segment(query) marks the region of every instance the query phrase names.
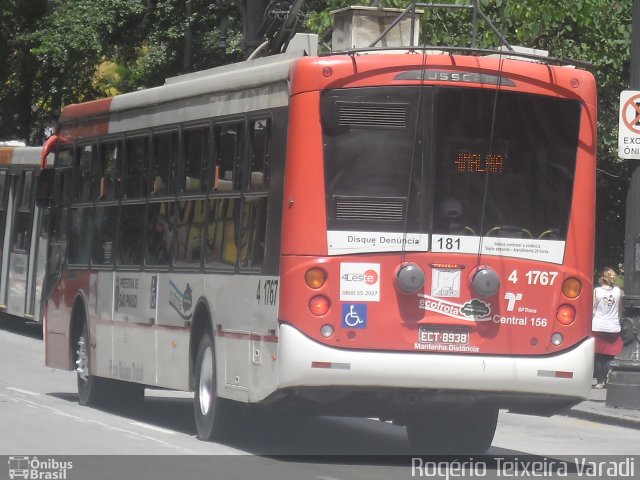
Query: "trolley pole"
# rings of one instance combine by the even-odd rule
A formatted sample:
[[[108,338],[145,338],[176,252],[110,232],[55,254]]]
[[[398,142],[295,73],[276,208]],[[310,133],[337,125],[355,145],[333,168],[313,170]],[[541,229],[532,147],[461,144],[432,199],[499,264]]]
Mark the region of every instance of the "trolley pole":
[[[631,160],[634,164],[626,201],[624,277],[625,295],[623,299],[624,317],[621,321],[621,334],[624,346],[622,351],[612,362],[607,384],[606,406],[636,409],[640,409],[640,163],[640,155]],[[640,0],[633,0],[632,27],[630,91],[640,91]],[[636,101],[636,105],[640,106],[640,102]],[[620,115],[624,115],[623,109]]]

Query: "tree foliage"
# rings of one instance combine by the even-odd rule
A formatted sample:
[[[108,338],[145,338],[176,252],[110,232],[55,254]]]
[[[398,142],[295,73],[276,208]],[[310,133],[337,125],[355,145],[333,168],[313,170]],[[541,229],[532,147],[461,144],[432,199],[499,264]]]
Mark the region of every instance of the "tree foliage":
[[[5,0],[0,5],[0,60],[4,68],[0,72],[0,139],[23,139],[32,144],[42,143],[64,105],[162,84],[166,77],[237,61],[244,56],[242,41],[243,10],[247,0]],[[479,0],[484,13],[511,44],[548,50],[551,56],[588,61],[597,80],[599,100],[597,239],[597,265],[622,262],[625,201],[630,166],[617,158],[618,93],[628,88],[630,62],[631,2],[627,0],[575,0],[571,2],[556,0]],[[422,26],[421,41],[426,44],[468,46],[471,42],[471,15],[468,10],[436,8],[426,11],[421,18]],[[303,10],[305,30],[323,34],[331,27],[330,11],[354,4],[369,5],[369,0],[307,0]],[[488,25],[480,20],[477,39],[479,47],[497,47],[501,42]],[[378,6],[405,8],[409,0],[378,0]],[[452,4],[470,4],[469,0],[447,0]],[[288,2],[280,0],[275,7],[285,8]]]

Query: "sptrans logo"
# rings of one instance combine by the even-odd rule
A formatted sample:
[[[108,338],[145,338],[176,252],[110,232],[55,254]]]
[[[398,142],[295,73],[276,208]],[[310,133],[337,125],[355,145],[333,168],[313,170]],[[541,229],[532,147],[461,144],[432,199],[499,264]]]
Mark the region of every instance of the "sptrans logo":
[[[9,476],[11,480],[18,478],[24,479],[41,480],[64,480],[68,479],[67,472],[73,468],[73,463],[70,461],[60,461],[52,458],[42,459],[38,459],[38,457],[18,456],[9,456],[8,462]]]
[[[377,302],[380,300],[380,265],[367,263],[341,263],[340,268],[340,301]]]

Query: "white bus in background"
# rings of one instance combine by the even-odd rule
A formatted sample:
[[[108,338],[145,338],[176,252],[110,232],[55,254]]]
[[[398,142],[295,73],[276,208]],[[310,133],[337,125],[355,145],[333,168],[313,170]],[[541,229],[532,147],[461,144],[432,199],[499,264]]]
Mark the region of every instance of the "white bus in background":
[[[47,211],[39,209],[35,204],[36,180],[40,172],[42,147],[26,147],[15,142],[0,142],[0,314],[13,316],[38,323],[42,322],[41,298],[45,267],[47,243],[46,220]]]

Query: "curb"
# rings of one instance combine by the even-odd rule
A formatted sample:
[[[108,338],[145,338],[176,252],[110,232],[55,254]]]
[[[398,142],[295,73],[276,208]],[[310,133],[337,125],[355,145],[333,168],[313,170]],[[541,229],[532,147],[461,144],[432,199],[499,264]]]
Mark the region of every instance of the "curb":
[[[574,418],[627,428],[640,429],[640,411],[624,409],[620,409],[613,407],[606,407],[598,406],[598,409],[581,404],[564,412],[563,415]],[[607,408],[607,411],[603,411],[603,408]]]

